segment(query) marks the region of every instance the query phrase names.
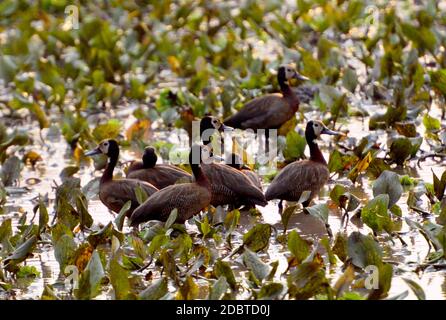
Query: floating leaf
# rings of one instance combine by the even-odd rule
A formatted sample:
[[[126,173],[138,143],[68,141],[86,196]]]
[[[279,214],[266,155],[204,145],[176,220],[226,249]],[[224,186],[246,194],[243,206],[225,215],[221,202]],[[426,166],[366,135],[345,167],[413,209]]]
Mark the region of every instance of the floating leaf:
[[[287,279],[289,288],[288,292],[290,296],[296,299],[308,299],[321,292],[324,292],[328,284],[325,274],[321,264],[317,262],[305,262],[298,266],[295,270],[291,272]]]
[[[122,207],[114,221],[116,226],[119,231],[122,231],[123,226],[125,217],[126,217],[127,213],[130,208],[132,203],[131,200],[128,200]]]
[[[220,259],[218,259],[214,267],[214,273],[217,278],[220,278],[221,276],[225,277],[228,283],[231,287],[233,289],[235,289],[237,285],[237,282],[234,274],[228,262],[223,261]]]
[[[253,252],[248,249],[245,249],[245,251],[243,255],[243,261],[245,265],[248,269],[252,271],[253,275],[257,278],[257,280],[261,281],[266,278],[269,274],[271,270],[271,267],[259,259],[259,257]]]
[[[179,300],[193,300],[197,298],[198,297],[199,289],[198,287],[191,276],[186,276],[186,278],[183,284],[179,289],[177,292],[176,298]]]
[[[307,241],[301,238],[297,231],[293,229],[288,235],[288,243],[287,241],[288,248],[293,255],[296,259],[298,264],[302,263],[309,254],[311,250],[310,246]]]
[[[358,232],[352,232],[348,238],[348,256],[352,259],[352,263],[356,266],[361,268],[365,268],[369,265],[374,265],[379,266],[382,262],[382,251],[378,243],[370,236],[366,236]]]
[[[128,299],[131,295],[131,286],[129,280],[130,275],[129,271],[123,268],[119,262],[120,256],[122,255],[122,251],[118,250],[113,256],[110,262],[110,268],[109,273],[110,281],[114,290],[114,298],[118,300]]]
[[[387,194],[389,197],[389,205],[388,203],[389,208],[396,204],[400,198],[402,194],[403,190],[398,174],[394,172],[386,170],[382,172],[378,179],[374,182],[373,187],[373,192],[374,198],[381,194]]]
[[[305,138],[300,135],[295,131],[293,130],[294,131],[289,131],[287,135],[286,136],[286,146],[283,152],[284,155],[287,160],[293,160],[301,158],[304,154],[305,149],[306,145],[306,141]]]
[[[92,255],[90,260],[87,265],[85,269],[81,274],[79,278],[79,288],[75,292],[76,298],[82,300],[88,299],[92,299],[100,293],[100,285],[102,280],[105,275],[101,260],[97,251],[95,250]]]
[[[160,299],[168,293],[168,283],[167,278],[163,277],[159,279],[158,279],[139,294],[139,298],[145,300],[158,300]]]
[[[257,224],[251,229],[243,236],[243,242],[244,246],[255,252],[262,250],[269,245],[269,241],[271,234],[271,225],[267,224]]]
[[[414,281],[410,279],[406,278],[403,277],[402,279],[404,280],[414,293],[417,296],[418,300],[426,300],[426,296],[424,291],[419,284]]]
[[[211,286],[210,287],[209,300],[219,300],[224,296],[227,291],[229,287],[229,285],[225,277],[223,276],[222,276],[218,278],[218,280]]]
[[[388,212],[389,200],[389,196],[386,194],[381,194],[376,197],[367,203],[362,210],[361,214],[361,218],[366,225],[376,232],[380,232],[384,230],[390,233],[392,230],[392,221]]]
[[[329,223],[328,222],[328,217],[329,211],[328,207],[325,203],[323,204],[317,204],[311,207],[304,208],[309,212],[310,216],[311,215],[319,219],[325,224]]]

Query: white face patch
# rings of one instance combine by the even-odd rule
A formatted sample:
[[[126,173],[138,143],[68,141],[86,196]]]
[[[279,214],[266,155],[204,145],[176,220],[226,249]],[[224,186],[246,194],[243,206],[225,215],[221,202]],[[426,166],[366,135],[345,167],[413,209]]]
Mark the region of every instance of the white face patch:
[[[211,157],[212,151],[210,146],[202,146],[201,151],[201,161],[206,164],[208,164],[212,163],[212,161]]]
[[[285,76],[287,80],[291,79],[295,76],[296,72],[292,67],[286,66],[285,69]]]
[[[317,138],[318,137],[319,137],[324,127],[324,126],[321,122],[317,121],[314,121],[313,124],[313,130]]]
[[[109,146],[109,142],[107,141],[105,141],[101,143],[99,147],[99,148],[103,154],[108,154]]]
[[[218,130],[219,129],[221,125],[220,121],[219,121],[216,119],[212,119],[212,124],[214,128]]]

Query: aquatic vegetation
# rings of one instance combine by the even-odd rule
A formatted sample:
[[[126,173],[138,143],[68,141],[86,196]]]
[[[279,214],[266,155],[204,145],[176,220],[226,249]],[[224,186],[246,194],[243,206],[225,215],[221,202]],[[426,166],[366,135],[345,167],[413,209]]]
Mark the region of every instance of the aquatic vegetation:
[[[4,1],[0,5],[0,298],[83,299],[369,299],[440,298],[445,295],[446,238],[445,102],[446,94],[446,3],[442,1],[268,1],[89,1]],[[283,85],[279,67],[288,63],[310,81],[300,83],[288,76],[290,96],[299,100],[299,109],[279,121],[276,166],[268,169],[259,157],[247,166],[262,178],[263,190],[292,162],[306,159],[309,155],[304,133],[306,123],[313,118],[346,135],[319,142],[329,176],[318,189],[318,197],[302,193],[296,203],[288,203],[279,216],[275,200],[251,210],[209,206],[183,224],[176,223],[180,210],[164,211],[165,221],[144,223],[132,231],[125,217],[151,195],[138,186],[132,189],[132,199],[122,199],[112,214],[100,201],[100,171],[107,166],[107,156],[98,156],[92,161],[86,153],[106,138],[119,142],[121,161],[115,160],[115,181],[124,178],[128,161],[141,159],[145,147],[152,146],[162,161],[188,158],[193,122],[211,114],[219,119],[229,119],[251,101],[279,91]],[[78,22],[64,12],[67,4],[74,4],[79,10]],[[246,162],[256,144],[239,144]],[[190,172],[189,165],[179,164],[180,169]]]

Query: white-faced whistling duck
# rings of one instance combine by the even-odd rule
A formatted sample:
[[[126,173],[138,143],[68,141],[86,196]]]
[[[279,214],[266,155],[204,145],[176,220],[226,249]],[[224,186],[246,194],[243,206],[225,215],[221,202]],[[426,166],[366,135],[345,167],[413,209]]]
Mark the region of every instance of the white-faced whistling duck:
[[[204,116],[200,122],[200,133],[203,144],[206,146],[210,145],[213,132],[217,131],[221,133],[226,130],[232,131],[234,128],[223,125],[220,120],[215,117],[211,116]],[[225,160],[225,164],[240,171],[248,177],[248,178],[258,189],[262,190],[261,182],[259,176],[248,167],[249,166],[244,165],[239,156],[232,152]]]
[[[263,193],[260,189],[256,187],[244,173],[225,164],[220,164],[207,161],[202,164],[202,169],[211,184],[212,197],[211,204],[215,207],[225,205],[229,205],[230,207],[237,208],[244,205],[249,207],[256,205],[265,206],[267,202]],[[208,158],[212,159],[211,155],[212,153],[211,146],[209,145],[203,147],[203,152],[207,152],[210,156]]]
[[[246,175],[251,182],[258,188],[262,191],[262,186],[260,177],[258,176],[256,172],[252,171],[249,166],[245,165],[242,160],[237,154],[233,153],[231,153],[224,162],[231,167],[241,171],[242,173]]]
[[[151,196],[133,212],[131,219],[131,226],[136,226],[144,222],[151,220],[166,221],[170,215],[171,211],[176,208],[178,212],[176,223],[183,223],[194,215],[198,213],[210,204],[211,196],[210,184],[202,170],[200,165],[207,153],[202,153],[201,147],[197,145],[193,145],[189,157],[189,161],[195,181],[191,183],[178,184],[169,186],[155,193]]]
[[[212,140],[212,136],[215,131],[217,131],[221,134],[222,133],[226,130],[227,131],[232,131],[233,129],[234,128],[224,125],[218,118],[211,116],[204,116],[200,121],[200,137],[204,145],[208,145]],[[221,142],[223,147],[223,137],[221,137]]]
[[[127,178],[136,179],[148,182],[155,186],[156,188],[161,189],[174,184],[181,179],[185,182],[191,181],[192,177],[189,173],[175,166],[166,164],[156,164],[158,159],[154,147],[146,147],[141,161],[134,161],[129,167],[127,173]]]
[[[278,129],[286,122],[292,118],[298,110],[299,106],[299,99],[288,83],[290,79],[308,80],[309,79],[301,75],[291,65],[284,65],[279,67],[277,75],[281,93],[276,93],[264,95],[256,98],[250,101],[236,113],[230,117],[224,120],[224,124],[235,128],[244,129]]]
[[[130,200],[131,202],[131,207],[127,214],[128,217],[139,204],[135,192],[136,187],[140,186],[146,193],[149,196],[159,190],[154,186],[152,184],[134,179],[113,179],[113,172],[119,157],[119,145],[115,140],[109,139],[111,140],[103,140],[95,149],[85,153],[86,156],[90,156],[98,154],[103,154],[107,155],[109,159],[100,181],[99,197],[103,204],[109,209],[115,212],[119,212],[125,203]]]
[[[328,129],[322,122],[312,120],[307,123],[305,134],[306,140],[310,150],[310,160],[294,161],[281,170],[271,183],[268,188],[265,195],[267,200],[280,199],[279,206],[279,212],[282,213],[282,201],[299,201],[304,191],[311,191],[309,198],[302,203],[304,207],[308,206],[313,198],[317,195],[322,187],[327,183],[329,176],[329,171],[325,160],[315,140],[322,134],[337,135],[343,135],[342,133],[336,132]]]

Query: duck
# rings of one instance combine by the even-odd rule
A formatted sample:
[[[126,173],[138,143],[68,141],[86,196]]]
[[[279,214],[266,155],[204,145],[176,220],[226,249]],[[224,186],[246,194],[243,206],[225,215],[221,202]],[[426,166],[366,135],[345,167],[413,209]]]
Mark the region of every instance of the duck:
[[[262,191],[252,183],[250,179],[242,172],[223,163],[215,163],[212,154],[212,149],[210,145],[204,145],[203,150],[207,155],[208,161],[202,163],[202,169],[209,181],[211,185],[212,198],[211,203],[214,207],[226,205],[230,206],[232,208],[238,208],[242,206],[251,207],[256,206],[254,205],[266,206],[267,202]]]
[[[299,108],[299,100],[298,96],[291,88],[288,81],[292,79],[297,79],[303,81],[309,80],[308,78],[298,73],[295,68],[288,64],[279,66],[277,77],[281,92],[263,95],[252,100],[247,103],[236,113],[223,121],[224,124],[231,127],[245,130],[246,129],[279,129],[282,125],[293,117]]]
[[[113,172],[119,157],[120,149],[117,141],[113,139],[107,139],[100,142],[96,148],[85,153],[85,156],[91,156],[99,154],[105,154],[108,158],[108,162],[100,180],[99,193],[99,197],[102,203],[109,209],[114,212],[118,213],[127,201],[131,200],[131,206],[125,215],[130,216],[135,209],[140,205],[136,197],[135,189],[139,186],[149,196],[150,196],[159,190],[152,184],[139,180],[126,178],[124,179],[113,179]]]
[[[261,180],[258,174],[245,164],[243,162],[240,156],[235,153],[230,153],[229,157],[225,160],[225,164],[240,171],[244,174],[246,175],[253,185],[255,185],[258,189],[263,190]]]
[[[321,121],[311,120],[307,122],[305,133],[305,137],[310,150],[310,158],[307,160],[296,161],[289,164],[278,173],[269,186],[265,194],[266,200],[280,199],[279,206],[279,213],[282,213],[283,208],[282,204],[283,200],[290,201],[299,201],[305,190],[310,192],[309,196],[302,204],[304,208],[308,207],[312,200],[320,191],[323,186],[328,182],[329,176],[329,172],[326,160],[320,150],[316,141],[322,134],[333,135],[345,135],[342,133],[330,130]]]
[[[169,186],[156,192],[152,195],[134,211],[130,218],[130,226],[135,227],[144,222],[153,220],[166,221],[174,209],[179,210],[175,223],[183,223],[209,206],[211,199],[211,186],[209,181],[201,168],[203,159],[207,154],[202,151],[202,147],[198,145],[192,145],[189,157],[189,162],[193,173],[194,181],[189,183],[177,184]]]
[[[168,186],[176,183],[180,180],[187,181],[191,181],[192,177],[188,172],[172,165],[164,164],[156,164],[158,158],[154,148],[149,146],[145,148],[143,155],[142,161],[134,161],[128,168],[126,178],[141,180],[147,182],[159,189],[163,189]]]
[[[203,145],[210,146],[212,140],[212,136],[215,131],[218,131],[220,134],[225,131],[233,131],[233,128],[223,124],[219,119],[213,116],[206,116],[201,119],[200,124],[200,134]],[[258,188],[262,190],[261,180],[257,174],[244,164],[238,155],[232,152],[228,157],[224,160],[227,165],[240,171],[247,176],[250,181]],[[218,159],[217,157],[214,158]]]

